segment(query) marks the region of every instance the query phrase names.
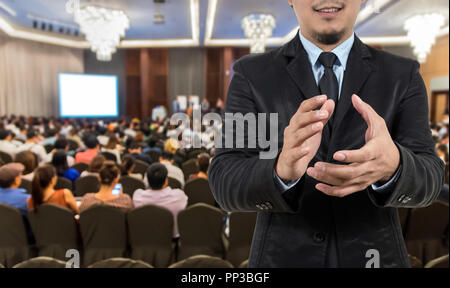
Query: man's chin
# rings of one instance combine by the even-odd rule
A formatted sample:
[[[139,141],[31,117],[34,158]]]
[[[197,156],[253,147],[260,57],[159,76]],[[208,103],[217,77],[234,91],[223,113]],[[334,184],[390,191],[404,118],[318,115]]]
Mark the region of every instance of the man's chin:
[[[314,38],[320,43],[324,45],[333,45],[339,43],[342,39],[343,35],[344,37],[345,31],[343,30],[341,31],[334,31],[320,32],[316,32],[314,36],[316,36]]]

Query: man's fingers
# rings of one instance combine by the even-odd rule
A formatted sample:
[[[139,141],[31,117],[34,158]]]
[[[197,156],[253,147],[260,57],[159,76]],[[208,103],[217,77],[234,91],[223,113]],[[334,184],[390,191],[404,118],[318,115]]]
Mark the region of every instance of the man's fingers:
[[[331,186],[321,183],[319,183],[314,187],[318,190],[329,196],[341,198],[357,192],[361,191],[365,189],[364,185],[360,184],[356,184],[345,186]]]
[[[329,119],[330,119],[334,112],[335,106],[335,102],[332,100],[327,100],[324,104],[321,109],[321,111],[326,111],[328,115],[328,116],[323,122],[324,126],[326,125]]]
[[[328,121],[331,117],[334,111],[335,104],[333,100],[326,100],[319,111],[315,110],[307,112],[303,112],[295,115],[291,119],[289,127],[292,131],[299,129],[315,122],[321,121],[323,123],[324,127]]]
[[[358,112],[363,118],[368,125],[369,128],[373,126],[375,118],[378,114],[375,111],[371,106],[363,101],[360,97],[353,93],[352,97],[352,101],[353,105]]]
[[[301,113],[303,113],[311,111],[323,105],[327,100],[327,96],[325,95],[318,95],[320,96],[316,96],[307,100],[302,101],[302,102],[296,114]]]
[[[331,164],[323,162],[318,162],[312,167],[308,168],[307,172],[309,176],[317,180],[317,181],[333,185],[344,185],[353,184],[358,178],[371,172],[371,163],[367,162],[362,164],[354,163],[350,165],[345,165]]]
[[[329,118],[329,114],[327,110],[322,110],[322,109],[318,111],[312,111],[303,113],[300,117],[293,119],[290,124],[290,130],[291,128],[293,132],[308,125],[317,122],[325,121]]]
[[[310,148],[306,146],[304,147],[297,147],[290,149],[287,153],[288,156],[291,161],[294,162],[300,159],[305,156],[310,152]]]
[[[292,134],[292,138],[288,140],[290,140],[290,147],[293,147],[301,145],[302,143],[311,137],[322,131],[324,126],[322,122],[317,122],[315,123],[307,126],[298,130],[294,133]]]
[[[361,148],[357,150],[344,150],[336,152],[333,156],[334,160],[346,163],[361,163],[370,161],[375,159],[376,157],[373,147],[373,142],[369,141],[368,143]]]

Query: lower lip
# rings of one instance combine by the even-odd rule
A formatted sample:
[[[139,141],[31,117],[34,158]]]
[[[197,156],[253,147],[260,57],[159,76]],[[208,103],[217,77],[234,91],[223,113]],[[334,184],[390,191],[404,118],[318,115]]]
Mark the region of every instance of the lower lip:
[[[317,13],[322,17],[334,17],[338,15],[338,13],[342,10],[339,10],[335,12],[324,12],[316,11],[316,13]]]

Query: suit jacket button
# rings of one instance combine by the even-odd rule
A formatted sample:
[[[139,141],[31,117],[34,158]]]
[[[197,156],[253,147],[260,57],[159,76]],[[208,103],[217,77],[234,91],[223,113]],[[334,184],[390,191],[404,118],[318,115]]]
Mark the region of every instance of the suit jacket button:
[[[313,237],[314,242],[319,243],[321,243],[325,241],[326,237],[326,235],[324,233],[318,232],[314,234]]]

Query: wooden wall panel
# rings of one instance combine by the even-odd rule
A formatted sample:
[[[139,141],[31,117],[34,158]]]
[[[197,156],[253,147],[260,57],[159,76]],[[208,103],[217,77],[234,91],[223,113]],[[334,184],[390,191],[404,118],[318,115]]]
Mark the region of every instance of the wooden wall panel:
[[[126,62],[127,86],[127,116],[145,118],[150,117],[152,109],[160,104],[168,107],[168,49],[162,48],[160,49],[135,49],[127,51]]]
[[[206,55],[206,98],[209,102],[211,107],[215,107],[218,99],[221,98],[223,99],[223,82],[221,78],[222,62],[223,48],[208,48]]]
[[[235,61],[249,53],[249,48],[240,48],[227,47],[223,48],[207,48],[206,59],[206,97],[210,104],[214,108],[219,98],[225,101],[232,75],[232,67]]]
[[[443,36],[437,39],[435,44],[432,48],[429,55],[427,57],[426,62],[421,64],[421,68],[420,71],[424,81],[427,88],[428,94],[431,99],[431,88],[430,90],[431,79],[438,77],[445,76],[449,75],[449,35]]]
[[[141,96],[140,61],[140,49],[134,49],[132,50],[127,50],[125,58],[126,82],[126,115],[132,117],[140,117],[141,113],[141,105],[137,104],[141,101]]]

